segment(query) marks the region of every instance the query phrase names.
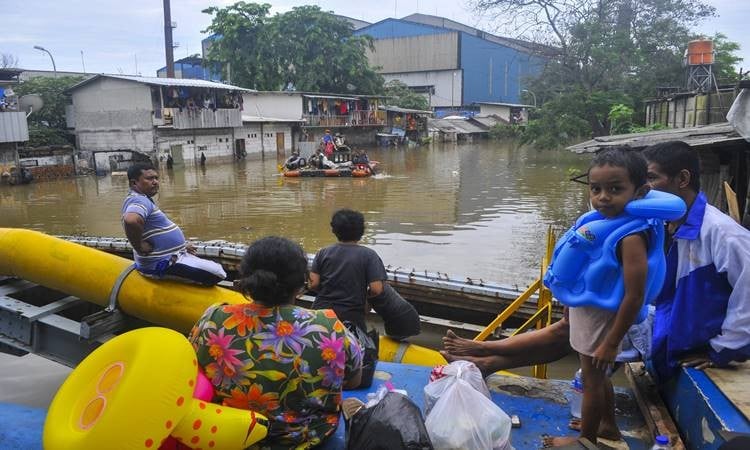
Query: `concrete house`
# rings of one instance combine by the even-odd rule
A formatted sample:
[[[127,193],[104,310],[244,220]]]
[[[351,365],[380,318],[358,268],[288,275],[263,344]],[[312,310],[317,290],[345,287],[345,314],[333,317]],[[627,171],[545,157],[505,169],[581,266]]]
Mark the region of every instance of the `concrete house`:
[[[242,94],[250,90],[234,86],[200,80],[110,75],[97,75],[69,88],[72,103],[66,112],[69,127],[74,130],[78,150],[88,157],[97,173],[124,170],[134,161],[146,159],[162,164],[170,154],[176,164],[194,165],[198,163],[203,155],[208,160],[231,160],[238,156],[245,156],[241,149],[254,148],[247,145],[248,136],[258,132],[259,127],[252,125],[246,127],[242,120],[243,100]]]

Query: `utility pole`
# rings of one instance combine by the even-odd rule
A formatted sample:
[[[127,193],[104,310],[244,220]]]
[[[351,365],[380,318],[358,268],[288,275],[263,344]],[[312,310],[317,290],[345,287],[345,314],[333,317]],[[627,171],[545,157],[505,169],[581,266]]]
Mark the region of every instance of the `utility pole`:
[[[166,63],[166,68],[167,78],[174,78],[174,59],[173,50],[172,27],[170,4],[170,0],[163,0],[164,24],[165,43]]]

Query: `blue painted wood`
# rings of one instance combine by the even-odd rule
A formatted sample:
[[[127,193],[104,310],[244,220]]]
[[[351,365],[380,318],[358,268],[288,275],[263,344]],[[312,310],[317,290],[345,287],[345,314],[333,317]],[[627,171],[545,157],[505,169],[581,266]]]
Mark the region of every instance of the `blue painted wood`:
[[[690,368],[682,368],[679,375],[661,388],[661,394],[680,431],[681,436],[688,448],[712,450],[717,449],[725,442],[717,430],[724,430],[742,433],[750,433],[750,422],[729,400],[710,379],[704,372]]]
[[[521,428],[513,429],[511,436],[513,446],[518,450],[536,449],[541,446],[541,436],[546,435],[577,435],[574,431],[568,429],[568,423],[570,418],[568,405],[550,400],[510,394],[506,392],[492,391],[492,399],[509,415],[518,415],[522,424]],[[40,449],[44,419],[46,414],[46,410],[7,404],[0,404],[0,449]],[[368,393],[377,391],[378,387],[386,381],[390,381],[396,389],[405,389],[410,397],[421,410],[424,402],[423,389],[429,378],[430,368],[403,364],[379,362],[375,380],[370,388],[344,392],[344,398],[355,397],[366,402]],[[626,435],[643,427],[643,420],[636,408],[626,408],[618,414],[618,424]],[[336,433],[322,448],[326,449],[343,449],[345,445],[345,428],[343,418]],[[625,437],[632,450],[648,449],[650,445],[634,437]],[[620,403],[633,404],[632,397],[629,390],[618,389],[618,396],[630,396],[630,401]],[[551,381],[554,386],[567,388],[568,382],[562,381]]]

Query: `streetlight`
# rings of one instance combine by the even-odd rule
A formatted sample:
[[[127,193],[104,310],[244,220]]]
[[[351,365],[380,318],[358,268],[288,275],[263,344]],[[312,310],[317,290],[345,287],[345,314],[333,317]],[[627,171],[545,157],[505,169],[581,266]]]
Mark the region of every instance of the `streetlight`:
[[[56,67],[53,56],[52,55],[48,50],[43,47],[35,45],[33,48],[42,51],[46,52],[49,56],[52,62],[54,75],[55,79],[57,76]]]
[[[533,92],[526,89],[524,89],[520,92],[525,92],[531,94],[533,98],[534,107],[536,108],[537,106],[537,102],[535,94]]]

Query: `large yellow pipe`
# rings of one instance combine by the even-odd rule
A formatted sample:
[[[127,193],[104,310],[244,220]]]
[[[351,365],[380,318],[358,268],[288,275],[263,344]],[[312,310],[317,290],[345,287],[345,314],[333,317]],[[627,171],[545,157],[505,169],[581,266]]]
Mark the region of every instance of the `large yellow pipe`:
[[[103,306],[108,306],[110,292],[118,277],[133,262],[120,257],[31,230],[0,228],[0,274],[22,278]],[[219,287],[209,288],[163,280],[156,281],[140,275],[137,271],[132,271],[123,282],[118,298],[118,307],[124,312],[152,323],[187,333],[207,307],[217,302],[238,303],[247,301],[240,293]]]
[[[110,293],[118,277],[133,262],[124,258],[34,231],[23,229],[0,228],[0,275],[15,276],[68,294],[102,306],[108,306]],[[239,292],[217,287],[210,288],[164,280],[153,280],[133,271],[124,279],[118,297],[118,308],[127,314],[152,323],[187,333],[210,305],[219,302],[235,304],[247,301]],[[423,347],[397,342],[385,336],[380,336],[381,360],[402,362],[427,366],[446,362],[438,352]],[[399,352],[400,345],[405,345],[403,351]],[[397,358],[393,355],[402,354]]]

